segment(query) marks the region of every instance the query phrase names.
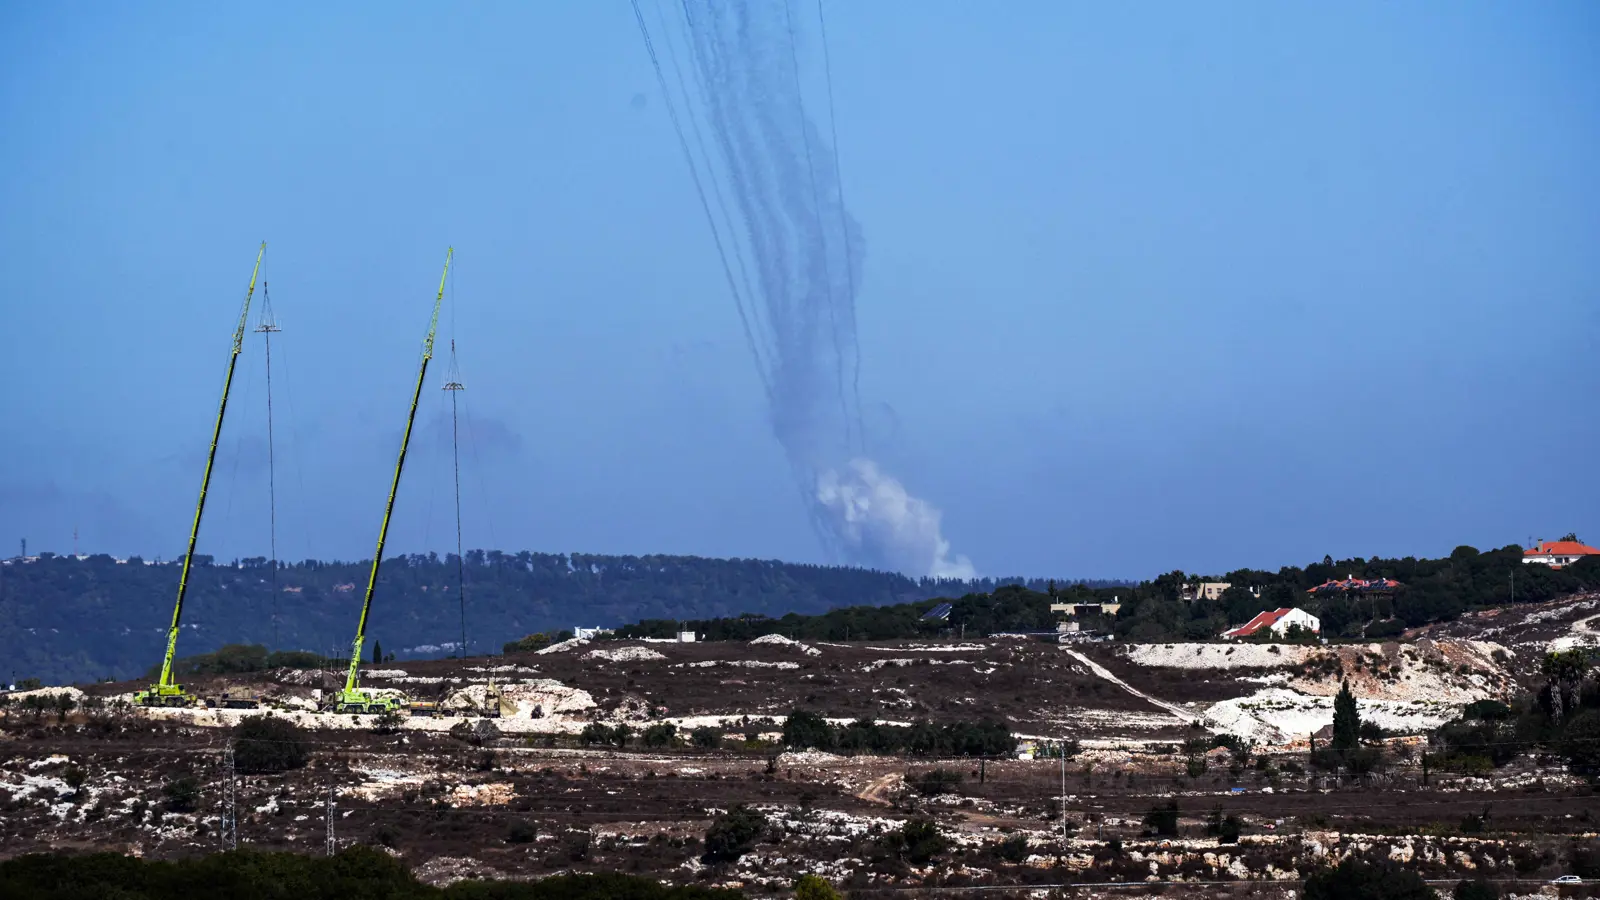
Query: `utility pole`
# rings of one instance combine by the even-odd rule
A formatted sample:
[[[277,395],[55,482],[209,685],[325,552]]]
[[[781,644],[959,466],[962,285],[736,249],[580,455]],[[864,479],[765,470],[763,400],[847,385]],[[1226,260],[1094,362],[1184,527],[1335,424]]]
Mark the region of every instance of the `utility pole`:
[[[1060,808],[1061,816],[1062,842],[1063,855],[1067,852],[1068,842],[1067,802],[1065,740],[1057,747],[1060,760],[1061,792]]]
[[[223,808],[219,830],[220,834],[222,849],[226,851],[236,850],[238,841],[237,830],[237,794],[235,761],[233,745],[231,741],[224,747]]]
[[[336,855],[335,820],[335,791],[334,786],[330,784],[328,790],[328,795],[326,803],[326,855],[330,857]]]

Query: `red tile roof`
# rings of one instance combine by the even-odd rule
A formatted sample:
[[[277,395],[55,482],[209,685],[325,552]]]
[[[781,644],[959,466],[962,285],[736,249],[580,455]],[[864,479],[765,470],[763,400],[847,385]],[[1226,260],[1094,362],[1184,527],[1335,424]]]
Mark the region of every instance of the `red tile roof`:
[[[1265,611],[1260,613],[1244,625],[1224,633],[1225,636],[1236,637],[1246,637],[1254,634],[1264,628],[1269,628],[1291,612],[1292,608],[1280,608],[1272,611]]]
[[[1524,551],[1524,556],[1577,556],[1600,555],[1600,550],[1575,541],[1543,541],[1536,547]]]

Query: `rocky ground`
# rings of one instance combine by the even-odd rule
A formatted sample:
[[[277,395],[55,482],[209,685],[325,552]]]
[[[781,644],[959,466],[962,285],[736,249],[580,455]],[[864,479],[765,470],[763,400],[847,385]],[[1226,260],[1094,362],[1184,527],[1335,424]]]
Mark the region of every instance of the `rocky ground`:
[[[506,694],[506,717],[411,718],[392,734],[374,734],[374,718],[316,714],[314,692],[334,687],[332,674],[284,670],[264,678],[212,680],[193,686],[201,694],[252,692],[310,731],[310,764],[284,774],[237,777],[237,831],[244,846],[324,852],[331,809],[334,840],[387,846],[435,884],[467,877],[537,877],[563,871],[613,870],[777,892],[802,872],[818,872],[863,896],[937,886],[1102,884],[1186,880],[1183,896],[1287,896],[1307,868],[1341,855],[1394,858],[1443,881],[1474,874],[1531,882],[1560,874],[1573,841],[1594,841],[1600,814],[1591,786],[1546,760],[1523,759],[1485,779],[1421,775],[1411,740],[1391,736],[1389,772],[1369,780],[1306,774],[1305,735],[1331,722],[1331,694],[1348,678],[1365,715],[1400,734],[1432,727],[1475,698],[1508,695],[1544,646],[1572,635],[1588,611],[1552,608],[1545,618],[1487,616],[1399,643],[1337,646],[1052,644],[1022,639],[803,645],[775,636],[751,643],[571,643],[515,658],[390,664],[366,672],[366,684],[467,710],[482,706],[490,678]],[[163,858],[218,847],[228,727],[249,712],[230,710],[133,711],[117,704],[135,685],[95,685],[66,717],[9,709],[0,727],[0,854],[54,848],[107,848]],[[772,741],[784,715],[799,706],[841,721],[867,716],[890,722],[1000,719],[1025,738],[1022,753],[1069,736],[1083,747],[1073,759],[937,760],[779,752]],[[592,722],[716,727],[726,736],[723,749],[583,748],[575,735]],[[764,839],[735,864],[705,864],[702,837],[715,816],[741,802],[765,814]],[[933,820],[950,847],[928,861],[911,860],[892,836],[905,822]],[[1248,760],[1216,748],[1198,765],[1178,748],[1186,738],[1226,732],[1256,742]],[[1181,810],[1177,836],[1146,837],[1143,820],[1153,806],[1175,801]],[[1238,844],[1222,844],[1205,829],[1213,815],[1237,815],[1244,825]],[[947,769],[961,779],[929,797],[915,785],[931,769]]]

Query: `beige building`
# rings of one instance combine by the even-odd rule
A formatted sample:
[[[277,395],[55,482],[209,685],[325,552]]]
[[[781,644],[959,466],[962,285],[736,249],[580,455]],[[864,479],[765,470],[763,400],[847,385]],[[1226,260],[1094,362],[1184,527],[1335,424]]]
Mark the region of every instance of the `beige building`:
[[[1192,602],[1198,600],[1214,600],[1219,599],[1223,592],[1232,586],[1231,583],[1221,582],[1202,582],[1193,584],[1186,583],[1181,586],[1180,597],[1184,602]]]
[[[1120,601],[1115,598],[1112,602],[1083,604],[1053,603],[1049,607],[1052,613],[1069,617],[1076,617],[1082,615],[1102,614],[1109,616],[1116,616],[1120,609]]]

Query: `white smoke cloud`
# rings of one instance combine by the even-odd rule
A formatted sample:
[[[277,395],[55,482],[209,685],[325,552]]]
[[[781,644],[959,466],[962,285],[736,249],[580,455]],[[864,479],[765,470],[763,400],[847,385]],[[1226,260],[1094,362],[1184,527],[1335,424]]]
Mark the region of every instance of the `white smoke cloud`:
[[[931,504],[910,494],[903,485],[869,459],[856,457],[842,472],[828,468],[817,476],[816,501],[831,518],[833,531],[846,543],[851,555],[910,574],[965,579],[972,579],[977,574],[969,559],[961,555],[951,556],[949,543],[941,534],[941,512]]]

